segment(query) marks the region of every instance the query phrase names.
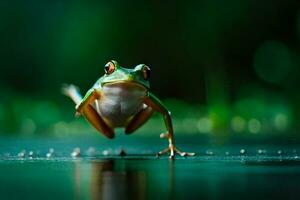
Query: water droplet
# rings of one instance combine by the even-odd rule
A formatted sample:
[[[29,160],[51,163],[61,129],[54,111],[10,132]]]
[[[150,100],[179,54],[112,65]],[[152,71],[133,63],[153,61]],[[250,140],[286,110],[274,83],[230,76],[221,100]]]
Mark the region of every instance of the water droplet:
[[[46,154],[47,159],[48,158],[49,158],[53,157],[53,154],[49,152]]]
[[[212,156],[210,155],[214,155],[214,152],[210,150],[206,150],[206,154]]]
[[[50,148],[47,154],[46,155],[47,158],[50,158],[54,156],[54,148]]]
[[[54,153],[54,148],[50,148],[49,151],[49,153]]]
[[[257,153],[258,151],[258,155],[259,154],[263,155],[266,154],[266,150],[262,149],[258,149]]]
[[[71,156],[75,158],[75,157],[79,157],[80,155],[80,148],[76,147],[78,148],[75,148],[71,154]]]
[[[110,150],[103,150],[102,154],[105,156],[112,155],[112,151]]]
[[[30,151],[29,154],[30,157],[33,157],[34,153],[33,151]]]
[[[23,149],[22,151],[18,153],[18,157],[23,158],[25,157],[26,153],[25,149],[24,151]]]
[[[95,156],[96,154],[96,149],[93,147],[89,147],[87,151],[87,154],[90,156]]]
[[[246,150],[245,149],[241,149],[240,152],[240,154],[244,155],[245,153],[246,155]]]

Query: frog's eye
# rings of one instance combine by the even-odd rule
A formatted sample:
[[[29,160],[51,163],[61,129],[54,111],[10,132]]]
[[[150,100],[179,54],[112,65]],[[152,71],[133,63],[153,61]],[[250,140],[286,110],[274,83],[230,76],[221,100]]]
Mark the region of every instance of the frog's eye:
[[[150,78],[150,68],[146,65],[144,65],[142,71],[143,77],[146,81],[147,80]]]
[[[112,74],[115,70],[115,64],[112,62],[108,62],[104,67],[105,72],[107,75]]]

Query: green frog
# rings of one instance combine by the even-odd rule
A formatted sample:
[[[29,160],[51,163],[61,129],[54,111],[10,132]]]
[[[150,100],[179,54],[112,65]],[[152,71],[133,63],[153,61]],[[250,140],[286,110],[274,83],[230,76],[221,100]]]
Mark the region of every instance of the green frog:
[[[131,69],[125,68],[120,66],[117,61],[111,60],[104,67],[105,75],[99,78],[90,90],[89,88],[83,99],[78,89],[73,85],[68,85],[63,88],[63,93],[71,98],[76,103],[76,116],[83,115],[92,126],[107,137],[111,139],[115,137],[114,128],[123,127],[125,130],[125,134],[130,134],[146,123],[155,111],[161,113],[163,117],[167,132],[160,135],[161,138],[167,138],[169,142],[169,147],[157,153],[158,156],[170,152],[170,158],[173,158],[177,152],[180,156],[192,156],[196,153],[191,153],[179,151],[175,146],[173,126],[170,112],[156,96],[150,92],[150,86],[149,82],[150,74],[150,68],[144,64],[140,64]]]

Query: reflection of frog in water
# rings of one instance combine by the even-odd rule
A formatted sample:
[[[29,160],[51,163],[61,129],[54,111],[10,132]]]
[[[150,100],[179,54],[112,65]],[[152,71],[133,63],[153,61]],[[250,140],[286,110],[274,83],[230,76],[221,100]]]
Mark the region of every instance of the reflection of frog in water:
[[[76,199],[101,199],[105,200],[124,199],[146,199],[146,176],[145,172],[141,171],[131,171],[122,169],[118,170],[116,168],[116,164],[114,160],[107,160],[99,162],[100,161],[88,163],[75,162],[75,173],[76,195]],[[86,165],[89,166],[87,171]],[[86,173],[90,174],[88,177]]]
[[[155,110],[163,115],[165,124],[167,128],[168,132],[160,135],[163,138],[168,138],[169,142],[169,147],[159,152],[159,155],[170,152],[170,157],[173,158],[175,153],[177,153],[182,156],[191,156],[195,153],[188,153],[179,151],[175,146],[174,139],[172,122],[170,113],[158,98],[153,95],[149,90],[150,84],[149,85],[150,68],[143,64],[138,65],[133,69],[122,68],[116,61],[110,61],[104,66],[105,73],[86,94],[83,99],[77,89],[72,85],[64,88],[63,90],[66,95],[72,98],[76,105],[77,115],[81,114],[100,132],[109,138],[114,138],[114,128],[119,127],[124,127],[126,135],[131,133],[140,127],[150,118]]]

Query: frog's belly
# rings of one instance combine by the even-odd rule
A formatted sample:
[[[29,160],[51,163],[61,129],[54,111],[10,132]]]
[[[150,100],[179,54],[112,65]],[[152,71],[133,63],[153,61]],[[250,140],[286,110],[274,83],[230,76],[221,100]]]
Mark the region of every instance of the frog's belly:
[[[144,106],[143,101],[143,97],[145,97],[145,91],[139,90],[136,88],[125,88],[118,86],[105,86],[102,91],[102,95],[100,100],[96,100],[95,106],[99,114],[110,126],[115,127],[125,127],[133,116],[139,112]]]

